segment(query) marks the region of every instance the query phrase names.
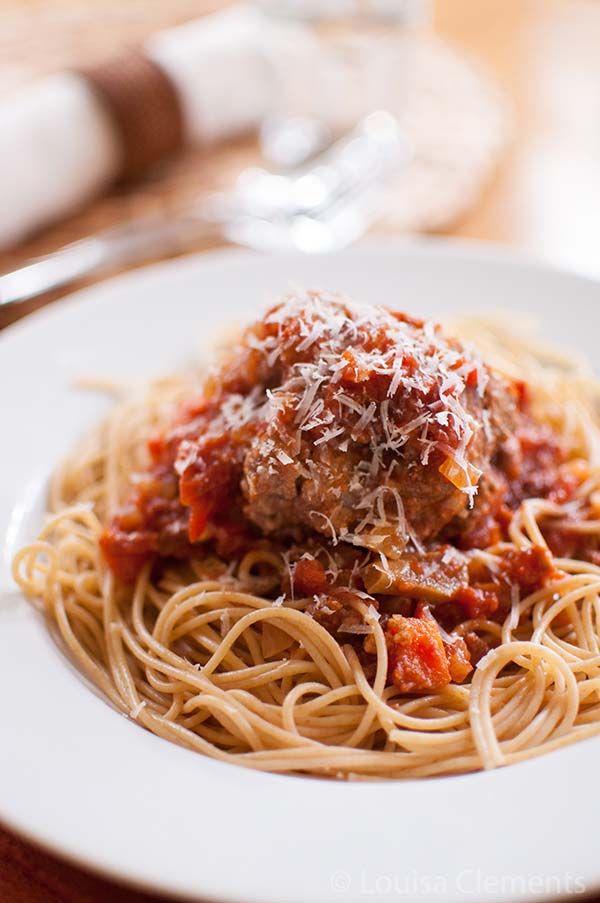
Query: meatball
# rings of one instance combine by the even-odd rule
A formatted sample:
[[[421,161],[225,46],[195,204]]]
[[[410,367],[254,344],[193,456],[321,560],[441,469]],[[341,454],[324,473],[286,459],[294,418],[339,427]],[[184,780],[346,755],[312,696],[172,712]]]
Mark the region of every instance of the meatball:
[[[430,450],[427,463],[423,463],[424,450],[418,436],[411,438],[397,451],[377,450],[381,443],[377,427],[371,431],[371,441],[329,441],[317,447],[311,437],[298,439],[296,430],[288,417],[276,415],[265,422],[259,439],[245,456],[243,486],[246,516],[264,532],[285,531],[301,523],[336,539],[353,531],[363,534],[365,529],[394,525],[392,531],[404,531],[421,541],[434,538],[450,520],[461,513],[468,514],[471,486],[459,488],[440,472],[440,454]],[[479,419],[472,439],[467,448],[468,473],[472,475],[487,470],[491,447]],[[480,419],[486,409],[479,398],[470,398],[470,408]],[[399,532],[395,541],[405,543]],[[501,435],[495,432],[494,441]]]
[[[514,405],[507,387],[489,373],[474,351],[443,335],[438,327],[378,307],[363,305],[315,292],[288,299],[247,332],[242,346],[247,346],[253,374],[260,372],[269,397],[259,413],[260,425],[244,459],[242,484],[245,516],[265,534],[291,533],[298,528],[310,528],[336,541],[341,538],[371,548],[401,552],[409,540],[416,545],[435,537],[450,520],[472,506],[481,476],[510,427]],[[228,370],[239,385],[243,367],[239,348],[234,365]],[[502,417],[497,414],[498,398],[503,394]]]

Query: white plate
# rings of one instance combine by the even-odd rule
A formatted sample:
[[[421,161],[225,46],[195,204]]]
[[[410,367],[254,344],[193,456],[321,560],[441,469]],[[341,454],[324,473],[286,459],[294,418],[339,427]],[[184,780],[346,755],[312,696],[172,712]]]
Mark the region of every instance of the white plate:
[[[0,818],[8,825],[54,851],[115,878],[191,898],[255,903],[323,903],[385,897],[447,901],[515,900],[557,895],[558,888],[589,891],[600,886],[600,862],[597,855],[597,816],[600,809],[600,737],[497,772],[417,781],[354,784],[265,774],[212,761],[151,735],[107,706],[78,677],[10,581],[8,562],[16,547],[34,534],[39,524],[47,475],[79,435],[101,416],[107,402],[72,387],[76,375],[146,375],[180,367],[215,325],[260,310],[293,282],[349,291],[353,296],[405,309],[415,314],[492,308],[539,314],[547,335],[596,356],[600,323],[599,284],[529,263],[499,250],[456,243],[418,242],[365,247],[330,256],[269,258],[234,252],[205,255],[154,267],[90,289],[9,329],[0,339],[1,444],[0,535],[5,537],[0,585]]]

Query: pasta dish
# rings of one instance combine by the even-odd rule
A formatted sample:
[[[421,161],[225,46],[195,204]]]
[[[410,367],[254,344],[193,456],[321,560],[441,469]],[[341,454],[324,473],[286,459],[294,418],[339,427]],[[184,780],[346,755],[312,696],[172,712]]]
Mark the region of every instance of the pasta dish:
[[[600,732],[600,430],[596,386],[578,357],[561,354],[509,328],[506,322],[465,318],[450,327],[315,289],[291,293],[227,345],[206,371],[157,381],[140,394],[122,397],[107,420],[74,451],[52,480],[48,520],[37,540],[21,550],[14,562],[15,580],[41,606],[77,667],[118,710],[161,737],[221,760],[257,769],[355,779],[413,777],[460,773],[517,762]]]

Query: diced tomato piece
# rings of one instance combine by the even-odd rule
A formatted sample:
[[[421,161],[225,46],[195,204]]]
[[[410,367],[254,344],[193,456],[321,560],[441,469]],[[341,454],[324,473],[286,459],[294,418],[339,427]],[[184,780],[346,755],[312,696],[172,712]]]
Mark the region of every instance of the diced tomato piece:
[[[501,568],[503,575],[512,583],[516,583],[519,587],[523,596],[528,595],[538,590],[551,581],[558,578],[560,574],[554,566],[552,556],[549,550],[539,545],[521,549],[510,549],[503,556]]]
[[[452,600],[462,606],[468,618],[486,618],[497,610],[500,602],[496,588],[491,588],[476,585],[474,586],[463,586],[452,596]]]
[[[454,637],[450,640],[442,640],[449,667],[452,682],[461,683],[465,679],[472,670],[469,650],[463,639],[459,637]],[[416,606],[414,614],[415,618],[430,619],[436,622],[430,612],[430,608],[428,604],[420,601]]]
[[[106,561],[115,575],[124,583],[133,584],[144,565],[154,557],[154,553],[150,547],[148,540],[139,534],[136,542],[136,534],[126,534],[111,525],[102,535],[100,539],[100,547]]]
[[[191,542],[196,542],[201,538],[207,527],[211,511],[210,507],[202,501],[192,505],[190,509],[189,532],[189,538]]]
[[[474,368],[469,371],[465,381],[467,386],[472,387],[476,387],[478,384],[478,372],[477,368]]]
[[[494,613],[499,608],[499,600],[497,588],[493,586],[474,585],[461,587],[452,597],[452,601],[461,605],[466,614],[468,619],[484,618]]]
[[[422,329],[425,324],[425,320],[413,317],[403,312],[392,310],[390,312],[393,317],[397,320],[408,324],[418,329]]]
[[[525,381],[520,380],[513,382],[513,389],[515,393],[519,410],[523,412],[529,412],[531,404],[531,391],[529,386]]]
[[[389,662],[389,678],[401,693],[410,693],[440,689],[451,682],[450,667],[440,632],[437,623],[432,618],[407,618],[400,615],[394,615],[389,619],[386,630]]]
[[[328,583],[326,573],[322,564],[315,559],[309,558],[304,558],[299,560],[295,566],[293,574],[293,584],[294,592],[301,596],[305,595],[308,596],[318,595],[327,591],[328,587]]]

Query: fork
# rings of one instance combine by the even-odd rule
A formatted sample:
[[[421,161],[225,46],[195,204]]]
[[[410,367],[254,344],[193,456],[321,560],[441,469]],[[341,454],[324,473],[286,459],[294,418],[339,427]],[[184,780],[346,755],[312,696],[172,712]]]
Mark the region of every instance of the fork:
[[[157,257],[180,253],[202,238],[218,237],[228,242],[266,251],[298,250],[309,253],[329,251],[348,245],[365,232],[380,212],[385,187],[393,173],[411,158],[411,150],[396,118],[383,110],[364,117],[354,129],[308,163],[281,175],[255,166],[242,172],[231,192],[209,194],[187,206],[180,207],[168,217],[162,215],[139,218],[68,245],[0,277],[0,307],[16,304],[68,285],[83,277],[104,275],[120,267],[137,265]]]

